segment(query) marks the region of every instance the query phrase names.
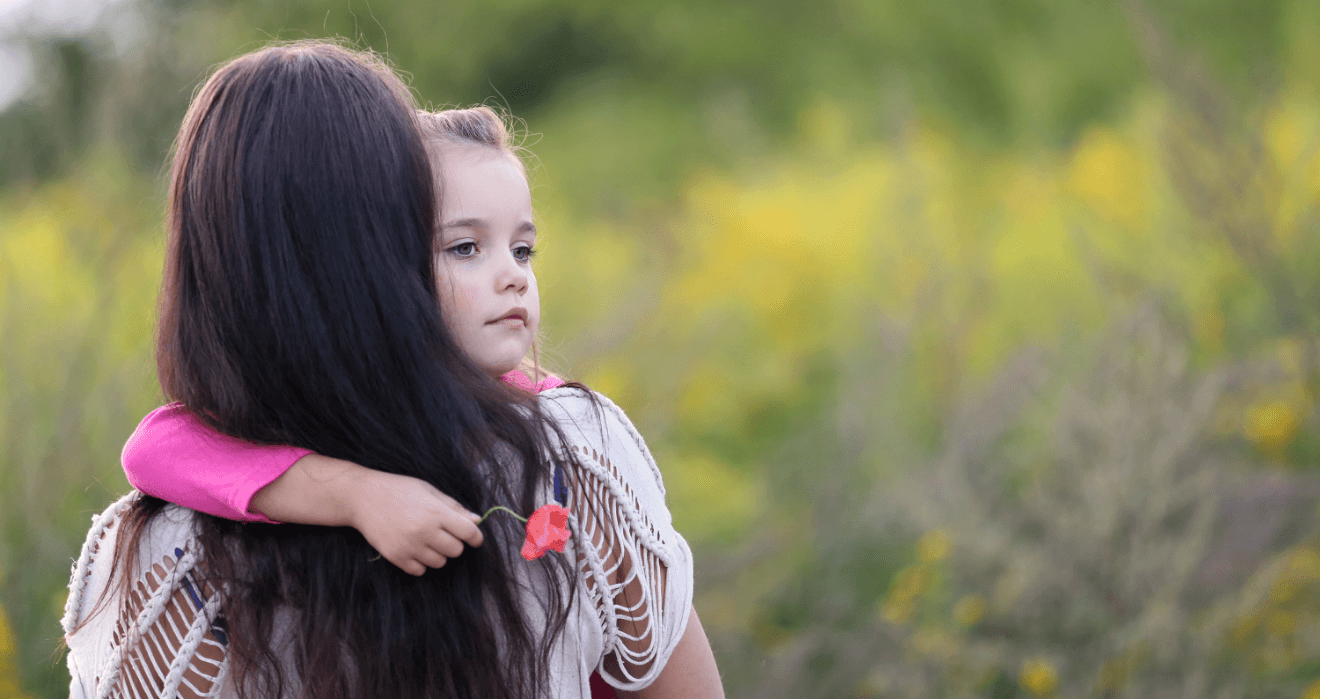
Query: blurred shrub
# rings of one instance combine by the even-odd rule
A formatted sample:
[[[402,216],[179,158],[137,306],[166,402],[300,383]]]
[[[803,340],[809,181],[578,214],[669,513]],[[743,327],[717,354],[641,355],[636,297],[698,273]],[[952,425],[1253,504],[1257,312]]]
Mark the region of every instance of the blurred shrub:
[[[739,336],[724,342],[749,352],[739,378],[769,355],[776,366],[800,366],[825,352],[833,370],[796,375],[802,391],[823,379],[835,388],[793,435],[759,455],[766,478],[797,486],[769,491],[768,529],[715,566],[703,609],[715,609],[729,675],[751,697],[905,696],[1297,696],[1310,692],[1320,656],[1316,575],[1320,482],[1315,473],[1315,195],[1306,178],[1316,155],[1311,127],[1268,149],[1252,138],[1296,108],[1290,96],[1253,119],[1228,109],[1210,86],[1174,70],[1166,96],[1138,106],[1123,129],[1094,129],[1069,153],[996,159],[968,155],[920,129],[907,149],[873,155],[872,171],[904,172],[873,198],[857,237],[891,254],[873,257],[870,276],[851,266],[858,242],[815,235],[808,225],[817,207],[793,207],[811,187],[792,184],[757,200],[736,187],[704,209],[717,213],[693,247],[714,259],[727,238],[758,246],[822,243],[800,253],[805,265],[767,268],[779,299],[798,291],[811,314],[793,316],[805,332],[776,335],[772,317],[699,330],[707,347],[712,333]],[[753,308],[761,289],[744,283],[693,309],[738,302]],[[922,449],[920,415],[934,419],[938,436]],[[768,414],[763,393],[745,409],[758,420]],[[906,191],[908,206],[885,208],[885,194]],[[811,281],[834,253],[829,284]],[[895,554],[894,542],[916,540],[913,553]],[[787,571],[779,586],[765,583],[767,571]],[[721,591],[731,581],[745,585],[742,598]],[[714,270],[705,291],[687,298],[717,295]],[[812,349],[813,324],[827,343]]]
[[[27,695],[22,692],[17,657],[17,648],[16,639],[3,608],[0,606],[0,696],[15,699],[26,699]]]
[[[81,173],[28,191],[8,191],[0,199],[0,348],[0,444],[0,605],[9,610],[18,647],[12,650],[22,669],[26,688],[45,697],[68,692],[67,670],[53,663],[69,568],[84,538],[88,517],[128,487],[118,466],[118,450],[140,416],[160,401],[151,370],[150,332],[154,298],[162,262],[158,241],[144,234],[155,222],[158,198],[152,186],[127,172],[121,159],[109,156],[91,160]]]

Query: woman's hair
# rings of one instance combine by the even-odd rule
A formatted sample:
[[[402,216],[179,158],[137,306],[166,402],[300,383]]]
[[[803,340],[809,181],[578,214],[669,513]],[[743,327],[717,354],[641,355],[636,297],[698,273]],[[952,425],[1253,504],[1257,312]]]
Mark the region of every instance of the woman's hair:
[[[420,110],[416,113],[421,133],[437,171],[440,159],[446,146],[482,146],[505,153],[515,160],[526,175],[526,167],[524,159],[528,154],[526,148],[516,143],[506,119],[492,108],[482,105],[468,108],[433,111]],[[530,358],[524,358],[518,367],[537,385],[547,374],[541,364],[539,354],[539,337],[532,342]]]
[[[160,301],[157,360],[163,392],[216,430],[253,442],[295,445],[372,468],[424,479],[474,512],[502,503],[530,513],[553,468],[575,471],[550,441],[563,435],[537,411],[535,401],[488,377],[462,352],[443,322],[437,288],[437,197],[413,102],[403,85],[377,58],[324,43],[306,42],[261,49],[222,66],[202,87],[184,118],[174,154],[169,199],[167,259]],[[522,527],[507,516],[488,519],[486,544],[416,578],[383,561],[354,530],[294,525],[243,524],[198,514],[203,571],[211,584],[224,587],[230,658],[240,696],[279,696],[300,685],[302,697],[530,697],[542,695],[551,642],[562,631],[577,577],[563,555],[528,563],[517,557]],[[143,497],[123,528],[132,552],[163,501]],[[538,581],[547,628],[530,622],[518,579]]]

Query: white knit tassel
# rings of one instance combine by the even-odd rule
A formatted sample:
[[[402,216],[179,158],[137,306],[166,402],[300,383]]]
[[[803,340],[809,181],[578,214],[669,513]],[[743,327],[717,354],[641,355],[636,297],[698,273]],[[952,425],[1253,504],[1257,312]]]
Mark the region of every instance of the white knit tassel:
[[[195,655],[220,608],[221,595],[213,594],[194,619],[172,662],[161,693],[161,697],[170,697],[174,695],[182,681],[185,672]]]
[[[647,516],[641,511],[636,498],[627,488],[612,465],[608,466],[596,459],[585,458],[581,460],[583,467],[603,483],[613,500],[615,516],[612,520],[617,526],[624,523],[616,516],[622,514],[630,532],[649,550],[653,552],[668,567],[673,564],[672,557],[665,544],[657,536]],[[590,455],[586,448],[581,448],[584,456]]]
[[[118,649],[114,652],[101,673],[96,699],[107,699],[119,680],[123,665],[132,649],[137,646],[142,636],[151,624],[160,616],[173,593],[179,577],[192,568],[196,560],[196,555],[189,551],[180,558],[175,566],[152,593],[135,621],[127,631]]]
[[[655,478],[662,496],[666,494],[661,472],[651,453],[647,447],[643,438],[623,410],[607,397],[597,392],[596,396],[605,407],[609,408],[631,437],[644,457]]]
[[[137,646],[141,638],[140,623],[143,615],[139,615],[138,620],[127,628],[119,646],[114,651],[98,675],[99,679],[96,695],[96,699],[106,699],[113,692],[119,681],[123,666],[133,648]],[[153,592],[142,612],[146,613],[154,604],[157,598],[163,594],[168,597],[168,588],[163,585]]]
[[[610,601],[610,592],[607,575],[598,551],[594,549],[591,542],[595,532],[588,532],[584,531],[581,545],[582,557],[587,564],[596,583],[596,587],[593,600],[597,605],[597,611],[606,639],[605,646],[607,652],[617,641],[617,619],[613,605]],[[576,515],[570,514],[571,521],[577,521]]]
[[[575,488],[581,503],[574,508],[585,508],[589,527],[600,531],[582,531],[583,564],[590,578],[594,578],[600,597],[593,599],[605,639],[605,656],[613,655],[617,664],[616,679],[628,685],[639,683],[654,671],[654,663],[662,651],[662,624],[665,620],[665,590],[655,587],[661,576],[660,569],[674,566],[673,552],[662,540],[632,489],[607,456],[583,445],[574,445],[569,449],[578,452],[582,468]],[[639,578],[643,582],[639,597],[628,602],[620,594]],[[610,580],[625,566],[628,574],[611,585]],[[648,456],[639,435],[633,435],[643,453]],[[618,409],[610,404],[606,412],[614,412]],[[654,474],[654,462],[648,458],[648,463]],[[613,565],[605,565],[608,559],[614,559]],[[631,425],[621,418],[624,427]]]
[[[71,572],[70,589],[61,623],[66,637],[71,634],[79,622],[84,593],[90,577],[90,567],[93,558],[92,551],[99,548],[101,537],[112,523],[117,523],[121,514],[134,503],[140,494],[135,490],[122,497],[99,515],[92,517],[93,525],[85,541],[78,559],[75,563]]]
[[[229,664],[227,657],[221,660],[213,685],[210,690],[206,695],[207,699],[211,699],[219,696],[228,678]]]

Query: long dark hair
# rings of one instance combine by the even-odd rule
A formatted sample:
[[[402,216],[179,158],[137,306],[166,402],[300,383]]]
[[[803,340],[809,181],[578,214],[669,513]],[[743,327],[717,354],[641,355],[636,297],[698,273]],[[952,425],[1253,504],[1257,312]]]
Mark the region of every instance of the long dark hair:
[[[223,65],[202,87],[186,115],[176,144],[169,197],[168,250],[160,306],[157,359],[163,393],[221,432],[258,443],[296,445],[373,468],[425,479],[473,511],[513,502],[530,513],[551,471],[571,457],[551,447],[558,430],[539,414],[534,400],[485,375],[462,352],[443,323],[437,292],[436,196],[411,97],[379,59],[320,42],[268,47]],[[487,519],[485,544],[416,579],[380,560],[357,532],[319,527],[247,524],[198,515],[205,576],[225,590],[224,612],[237,688],[245,696],[280,696],[296,681],[305,697],[532,697],[542,694],[552,640],[562,631],[576,578],[572,564],[553,554],[530,564],[516,557],[522,528],[510,518]],[[127,520],[130,552],[162,502],[143,497]],[[522,571],[541,581],[545,594],[529,608],[516,578]],[[293,609],[293,628],[281,633],[276,612]],[[292,644],[276,655],[277,638]]]

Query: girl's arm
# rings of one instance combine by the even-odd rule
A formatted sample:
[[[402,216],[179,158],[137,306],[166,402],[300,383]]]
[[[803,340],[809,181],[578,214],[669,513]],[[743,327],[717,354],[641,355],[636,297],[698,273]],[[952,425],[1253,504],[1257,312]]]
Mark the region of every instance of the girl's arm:
[[[350,526],[358,530],[383,557],[410,574],[420,576],[429,568],[438,568],[462,553],[464,543],[478,547],[485,541],[477,524],[479,517],[427,482],[416,478],[369,469],[354,463],[312,453],[296,462],[283,474],[255,494],[251,501],[251,509],[277,520],[325,526]]]
[[[422,575],[427,567],[439,567],[462,551],[463,542],[478,547],[483,540],[474,515],[429,484],[418,479],[381,472],[293,447],[255,445],[215,432],[192,416],[178,403],[155,410],[145,418],[123,448],[122,462],[130,483],[143,492],[211,515],[243,521],[280,521],[329,526],[353,526],[390,562],[413,575]]]
[[[287,446],[259,446],[214,431],[196,419],[178,402],[154,410],[145,417],[124,445],[121,460],[130,484],[142,492],[215,516],[241,521],[272,522],[264,513],[251,511],[251,502],[255,494],[285,473],[295,462],[311,454],[310,450]]]

